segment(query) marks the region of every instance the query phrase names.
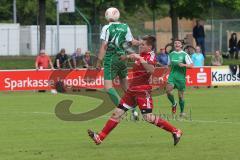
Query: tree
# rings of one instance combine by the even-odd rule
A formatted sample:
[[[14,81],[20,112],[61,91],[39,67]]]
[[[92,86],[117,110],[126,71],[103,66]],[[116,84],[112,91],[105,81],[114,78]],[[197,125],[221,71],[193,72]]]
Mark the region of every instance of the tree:
[[[38,20],[39,18],[40,34],[40,49],[45,49],[46,35],[46,18],[45,14],[46,6],[46,0],[40,0],[38,1],[39,7],[39,16]]]
[[[226,7],[227,8],[231,8],[233,12],[233,10],[238,10],[240,9],[240,5],[239,0],[167,0],[169,4],[170,11],[170,15],[172,22],[172,32],[173,38],[178,38],[178,18],[189,18],[187,19],[198,18],[205,19],[207,18],[202,16],[205,15],[210,12],[211,4],[212,2],[216,4],[217,5],[222,5]]]
[[[3,23],[10,22],[12,21],[12,5],[9,0],[1,0],[0,11],[0,22],[5,22]]]

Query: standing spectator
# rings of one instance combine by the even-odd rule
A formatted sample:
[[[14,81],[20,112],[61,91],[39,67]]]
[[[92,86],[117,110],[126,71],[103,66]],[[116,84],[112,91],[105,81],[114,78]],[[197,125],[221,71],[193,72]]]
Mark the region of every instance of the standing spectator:
[[[82,59],[83,61],[83,68],[88,68],[92,66],[93,66],[93,61],[91,57],[90,51],[86,51],[85,54]]]
[[[53,65],[51,60],[49,56],[46,54],[45,50],[41,49],[43,50],[40,50],[39,55],[36,57],[35,64],[36,69],[47,69],[49,68],[49,64],[52,70],[53,69]]]
[[[234,57],[235,54],[235,59],[238,59],[238,47],[237,38],[237,34],[236,33],[232,33],[230,38],[229,41],[229,48],[230,58],[233,59]]]
[[[80,63],[81,59],[82,61],[82,55],[81,48],[77,48],[75,52],[71,55],[72,64],[73,68],[78,68],[76,67],[80,65]]]
[[[202,52],[205,58],[205,35],[204,28],[202,24],[201,25],[199,20],[197,20],[196,23],[196,25],[193,29],[193,37],[194,37],[197,44],[197,45],[201,47]]]
[[[67,54],[66,55],[65,49],[61,49],[60,51],[56,56],[54,63],[54,68],[59,69],[66,68],[70,68],[68,67],[72,68],[72,67]]]
[[[215,51],[215,54],[212,56],[211,61],[212,66],[221,66],[223,63],[223,59],[221,55],[219,50]]]
[[[200,67],[204,66],[204,57],[202,53],[201,54],[201,50],[200,46],[197,46],[196,49],[196,53],[193,54],[191,58],[193,62],[193,66],[196,67]]]
[[[167,54],[166,53],[165,49],[163,47],[162,49],[161,47],[160,52],[157,56],[156,59],[157,57],[157,61],[160,66],[167,66],[168,64],[168,59],[169,59]]]

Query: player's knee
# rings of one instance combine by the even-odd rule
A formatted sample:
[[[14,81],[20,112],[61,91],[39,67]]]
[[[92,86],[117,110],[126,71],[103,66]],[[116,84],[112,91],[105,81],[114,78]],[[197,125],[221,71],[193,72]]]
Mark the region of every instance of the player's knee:
[[[112,118],[119,121],[124,113],[125,113],[125,111],[118,108],[116,108],[112,114],[111,118]]]
[[[147,113],[149,114],[143,114],[143,116],[144,120],[150,123],[154,123],[155,119],[154,117],[156,117],[151,113]]]
[[[170,85],[167,85],[166,87],[166,91],[169,95],[173,89],[174,88]]]
[[[108,92],[109,90],[109,89],[113,88],[110,86],[104,86],[105,91]]]
[[[184,98],[184,97],[181,93],[179,96],[179,100],[182,100],[183,102]]]

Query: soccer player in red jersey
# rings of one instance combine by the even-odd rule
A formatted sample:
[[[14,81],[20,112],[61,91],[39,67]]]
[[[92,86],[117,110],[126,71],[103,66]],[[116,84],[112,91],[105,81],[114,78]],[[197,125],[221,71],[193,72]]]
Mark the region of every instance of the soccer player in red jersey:
[[[156,62],[156,57],[154,51],[156,40],[154,36],[145,36],[142,40],[140,47],[140,54],[131,54],[126,57],[135,60],[135,63],[133,67],[133,78],[126,93],[122,98],[118,107],[114,110],[112,115],[107,122],[101,132],[97,133],[89,129],[88,133],[91,139],[98,145],[102,143],[102,142],[113,129],[117,126],[125,112],[137,105],[138,105],[141,112],[143,116],[144,120],[150,123],[171,133],[173,137],[175,146],[178,143],[182,135],[182,131],[176,128],[169,123],[158,116],[152,113],[153,105],[153,101],[151,95],[151,91],[152,87],[149,83],[149,80],[154,71]]]

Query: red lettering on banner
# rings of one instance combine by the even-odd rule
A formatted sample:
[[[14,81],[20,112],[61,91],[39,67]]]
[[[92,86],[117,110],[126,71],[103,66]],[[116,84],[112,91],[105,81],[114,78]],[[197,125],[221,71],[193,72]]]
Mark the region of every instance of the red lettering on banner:
[[[104,83],[103,70],[99,71],[93,70],[80,69],[82,70],[23,70],[0,70],[0,90],[3,91],[29,90],[49,90],[53,88],[56,81],[62,81],[65,86],[70,86],[83,88],[87,88],[100,89],[104,88]],[[211,86],[211,67],[204,67],[202,68],[195,68],[187,70],[186,83],[187,86]],[[155,71],[150,80],[150,82],[153,86],[162,88],[166,85],[169,72],[169,68],[156,68]],[[131,68],[128,73],[128,77],[129,83],[131,83],[132,77],[132,73]],[[119,85],[119,81],[117,78],[114,82],[114,84],[117,88]]]

